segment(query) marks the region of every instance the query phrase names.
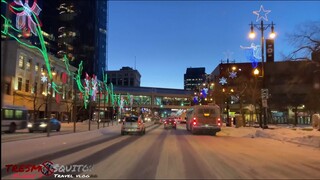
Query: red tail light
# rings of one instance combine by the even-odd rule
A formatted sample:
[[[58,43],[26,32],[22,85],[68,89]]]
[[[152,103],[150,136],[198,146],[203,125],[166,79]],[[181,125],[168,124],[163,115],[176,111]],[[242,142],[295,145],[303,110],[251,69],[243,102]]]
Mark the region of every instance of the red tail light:
[[[196,125],[197,123],[197,121],[195,117],[193,119],[193,125]]]
[[[218,127],[219,126],[221,126],[221,121],[219,117],[217,120]]]

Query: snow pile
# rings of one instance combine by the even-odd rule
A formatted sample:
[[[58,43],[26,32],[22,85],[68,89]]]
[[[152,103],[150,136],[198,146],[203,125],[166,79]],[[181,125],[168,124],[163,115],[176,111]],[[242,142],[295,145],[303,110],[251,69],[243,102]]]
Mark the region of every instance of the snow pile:
[[[320,131],[313,129],[309,126],[303,126],[297,127],[289,126],[285,126],[281,125],[283,126],[272,126],[267,129],[256,128],[252,127],[242,127],[238,128],[230,127],[223,127],[221,133],[227,136],[239,137],[252,138],[268,138],[277,140],[282,141],[294,143],[302,145],[305,145],[313,147],[320,148]]]

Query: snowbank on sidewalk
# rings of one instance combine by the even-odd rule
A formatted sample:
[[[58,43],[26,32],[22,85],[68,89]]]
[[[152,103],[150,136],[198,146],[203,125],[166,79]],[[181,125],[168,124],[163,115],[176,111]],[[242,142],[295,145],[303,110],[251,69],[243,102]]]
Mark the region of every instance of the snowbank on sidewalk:
[[[230,127],[223,127],[221,133],[223,135],[236,137],[259,138],[268,138],[277,140],[282,141],[294,143],[302,145],[305,145],[313,147],[320,148],[320,131],[314,129],[313,130],[311,126],[301,126],[297,127],[280,125],[281,126],[269,126],[269,129],[265,129],[250,127],[242,127],[238,128]]]

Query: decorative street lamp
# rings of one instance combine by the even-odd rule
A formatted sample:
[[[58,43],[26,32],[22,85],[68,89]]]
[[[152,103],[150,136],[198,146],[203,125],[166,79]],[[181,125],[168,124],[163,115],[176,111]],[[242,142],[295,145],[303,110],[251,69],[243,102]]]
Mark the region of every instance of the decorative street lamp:
[[[267,16],[267,14],[271,12],[271,10],[265,10],[261,4],[259,11],[252,11],[254,12],[252,13],[257,15],[257,20],[255,21],[259,21],[260,19],[260,24],[253,24],[251,21],[250,27],[250,31],[251,29],[249,36],[252,40],[255,36],[254,28],[258,29],[260,31],[261,35],[261,57],[262,61],[261,65],[262,83],[262,90],[261,88],[262,96],[261,94],[262,100],[262,106],[264,110],[263,113],[263,127],[261,128],[268,128],[267,125],[267,103],[268,93],[268,89],[266,89],[266,85],[264,61],[265,61],[264,56],[264,44],[265,40],[264,35],[264,31],[271,27],[271,32],[269,36],[272,39],[274,39],[276,35],[274,31],[274,26],[273,22],[270,24],[265,24],[263,20],[268,21]]]

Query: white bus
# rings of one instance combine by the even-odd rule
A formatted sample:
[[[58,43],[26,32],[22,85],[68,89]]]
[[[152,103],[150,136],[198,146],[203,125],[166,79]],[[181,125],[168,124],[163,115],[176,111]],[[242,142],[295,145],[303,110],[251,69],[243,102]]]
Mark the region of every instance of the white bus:
[[[23,129],[27,128],[28,118],[28,113],[27,115],[28,110],[27,109],[23,107],[13,106],[5,106],[1,108],[1,132],[4,132],[13,133],[17,130],[19,129]]]

